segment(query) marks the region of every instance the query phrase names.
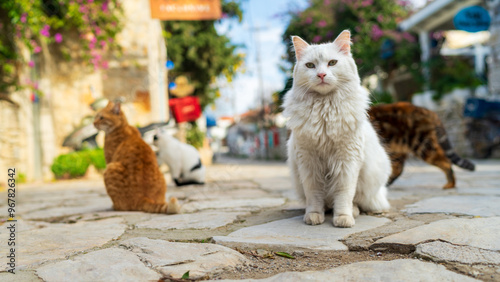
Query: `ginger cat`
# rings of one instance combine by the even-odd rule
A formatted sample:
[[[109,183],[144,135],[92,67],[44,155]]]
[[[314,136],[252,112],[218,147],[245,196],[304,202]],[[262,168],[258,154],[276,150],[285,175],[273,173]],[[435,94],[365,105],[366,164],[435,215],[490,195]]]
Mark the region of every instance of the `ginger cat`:
[[[113,202],[113,209],[119,211],[141,211],[153,213],[161,213],[174,214],[179,212],[180,208],[176,198],[171,198],[168,204],[165,200],[166,186],[165,179],[158,166],[155,154],[150,147],[143,141],[139,132],[136,128],[129,125],[118,101],[115,103],[111,102],[95,116],[94,125],[97,129],[105,131],[105,139],[104,150],[107,167],[104,173],[104,181],[107,192]]]

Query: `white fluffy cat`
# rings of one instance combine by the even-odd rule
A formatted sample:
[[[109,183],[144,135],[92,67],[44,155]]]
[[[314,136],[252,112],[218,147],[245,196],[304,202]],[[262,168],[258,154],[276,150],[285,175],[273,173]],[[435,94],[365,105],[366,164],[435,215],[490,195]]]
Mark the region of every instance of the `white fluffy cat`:
[[[199,152],[192,146],[181,142],[169,134],[165,132],[158,131],[154,138],[154,145],[158,147],[158,159],[168,165],[170,170],[171,175],[177,186],[196,184],[204,184],[205,180],[205,168],[201,163]]]
[[[386,198],[387,190],[385,185],[391,172],[390,161],[377,135],[367,117],[367,109],[369,105],[369,94],[361,86],[357,68],[350,51],[351,40],[349,31],[344,30],[333,43],[314,45],[310,45],[296,35],[292,37],[297,61],[293,73],[294,80],[292,89],[286,94],[284,104],[284,115],[289,118],[287,125],[292,131],[288,144],[288,160],[294,184],[299,195],[306,202],[305,223],[315,225],[323,223],[325,208],[334,208],[333,226],[352,227],[360,209],[367,212],[381,212],[391,208]]]

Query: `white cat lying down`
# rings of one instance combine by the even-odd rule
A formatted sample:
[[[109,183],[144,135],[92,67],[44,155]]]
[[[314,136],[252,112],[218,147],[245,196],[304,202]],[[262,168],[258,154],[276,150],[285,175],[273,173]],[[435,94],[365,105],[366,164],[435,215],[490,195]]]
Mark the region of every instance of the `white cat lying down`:
[[[199,153],[193,146],[181,142],[167,133],[159,131],[154,137],[154,145],[158,147],[158,159],[160,163],[163,162],[169,166],[171,175],[177,186],[180,186],[194,184],[204,184],[205,178],[205,168],[201,163]]]

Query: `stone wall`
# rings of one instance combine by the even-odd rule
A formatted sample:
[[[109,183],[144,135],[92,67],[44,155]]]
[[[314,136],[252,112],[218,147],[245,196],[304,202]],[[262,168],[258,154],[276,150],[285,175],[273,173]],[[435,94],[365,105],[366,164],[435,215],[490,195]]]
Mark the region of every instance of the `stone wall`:
[[[21,108],[6,102],[0,102],[0,183],[0,187],[6,187],[8,178],[7,173],[8,168],[16,168],[16,174],[23,173],[25,175],[32,172],[29,169],[29,162],[28,149],[29,147],[26,128],[23,127],[30,114],[28,108]]]

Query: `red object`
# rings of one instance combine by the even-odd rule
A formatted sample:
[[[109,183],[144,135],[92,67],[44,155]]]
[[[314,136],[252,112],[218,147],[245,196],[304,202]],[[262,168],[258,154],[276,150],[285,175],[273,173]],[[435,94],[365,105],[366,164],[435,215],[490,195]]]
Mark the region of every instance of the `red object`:
[[[180,98],[173,98],[169,100],[169,106],[172,113],[177,123],[193,121],[197,120],[201,115],[201,108],[199,100],[199,97],[191,96]]]
[[[273,129],[273,134],[274,146],[277,147],[279,146],[279,133],[277,129]]]

